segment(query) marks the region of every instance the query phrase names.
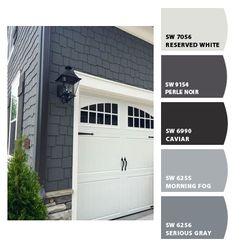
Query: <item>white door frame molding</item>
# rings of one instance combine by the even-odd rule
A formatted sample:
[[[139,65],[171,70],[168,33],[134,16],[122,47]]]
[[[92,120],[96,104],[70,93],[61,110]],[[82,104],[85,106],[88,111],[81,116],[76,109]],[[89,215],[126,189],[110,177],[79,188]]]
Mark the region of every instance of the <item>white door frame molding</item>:
[[[153,92],[151,91],[124,84],[105,79],[77,71],[75,71],[76,75],[81,79],[76,95],[74,99],[74,110],[73,133],[73,150],[72,183],[72,187],[73,191],[72,198],[72,219],[78,219],[78,184],[78,172],[79,144],[78,146],[79,140],[78,134],[79,130],[80,113],[79,98],[79,94],[85,92],[92,94],[103,96],[107,96],[112,97],[123,100],[128,99],[129,101],[138,102],[143,104],[152,106],[153,102]]]

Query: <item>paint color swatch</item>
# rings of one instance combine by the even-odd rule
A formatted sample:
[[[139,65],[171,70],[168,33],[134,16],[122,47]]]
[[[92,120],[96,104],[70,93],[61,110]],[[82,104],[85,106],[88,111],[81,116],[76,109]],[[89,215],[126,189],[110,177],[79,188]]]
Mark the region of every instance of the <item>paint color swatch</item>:
[[[162,174],[162,192],[223,192],[226,184],[228,168],[227,170],[227,163],[225,154],[223,150],[214,150],[210,149],[206,150],[201,149],[193,150],[189,149],[183,150],[184,149],[179,150],[175,149],[173,150],[168,149],[166,150],[162,150],[161,154]]]
[[[190,56],[192,55],[184,56],[173,56],[162,56],[162,97],[170,97],[174,98],[185,97],[223,97],[225,91],[226,85],[227,75],[225,62],[223,56]]]
[[[200,144],[207,144],[211,145],[220,144],[224,144],[226,136],[227,130],[227,116],[225,107],[223,103],[194,103],[190,102],[186,103],[170,102],[172,103],[162,103],[161,124],[162,122],[162,144],[172,145],[179,144],[185,145]]]
[[[227,35],[227,23],[225,14],[224,9],[218,8],[170,8],[162,9],[161,25],[162,45],[162,50],[223,50],[225,46]]]
[[[226,231],[228,218],[226,205],[223,197],[162,197],[161,201],[162,221],[162,238],[165,239],[223,239]]]

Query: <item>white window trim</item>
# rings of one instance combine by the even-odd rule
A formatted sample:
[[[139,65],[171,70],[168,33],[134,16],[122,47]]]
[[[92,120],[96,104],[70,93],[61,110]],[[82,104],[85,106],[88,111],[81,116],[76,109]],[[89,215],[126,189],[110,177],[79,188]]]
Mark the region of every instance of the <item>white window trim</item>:
[[[7,62],[9,63],[10,60],[13,53],[13,51],[15,47],[15,46],[12,41],[13,39],[13,35],[14,27],[11,27],[10,32],[8,39],[8,55]],[[9,49],[9,45],[11,45],[10,50]]]
[[[8,156],[11,157],[13,156],[11,155],[10,154],[10,145],[11,129],[11,123],[15,121],[16,121],[15,132],[15,141],[17,137],[17,127],[18,111],[18,94],[17,97],[17,104],[16,115],[16,119],[12,121],[11,119],[12,103],[12,92],[11,94],[10,102],[10,106],[9,123],[9,128],[8,145]],[[18,89],[20,81],[20,71],[18,71],[11,85],[11,93],[13,88],[18,91]]]

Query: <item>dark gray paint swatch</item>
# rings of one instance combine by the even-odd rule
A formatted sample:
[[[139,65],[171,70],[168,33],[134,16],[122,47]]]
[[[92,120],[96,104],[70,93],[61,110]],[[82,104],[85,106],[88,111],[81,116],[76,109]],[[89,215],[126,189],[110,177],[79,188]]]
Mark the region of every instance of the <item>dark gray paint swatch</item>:
[[[163,239],[222,239],[224,238],[227,226],[227,219],[228,219],[226,206],[225,201],[223,197],[162,197],[161,203],[161,207],[162,213],[161,212],[162,236]]]
[[[225,91],[227,78],[226,65],[223,56],[194,56],[191,55],[187,56],[162,56],[162,97],[172,97],[176,98],[181,97],[223,97]]]
[[[190,149],[184,150],[171,150],[162,150],[161,155],[162,177],[162,192],[198,192],[202,191],[207,192],[223,192],[226,184],[227,176],[227,163],[225,154],[223,150],[188,150]]]

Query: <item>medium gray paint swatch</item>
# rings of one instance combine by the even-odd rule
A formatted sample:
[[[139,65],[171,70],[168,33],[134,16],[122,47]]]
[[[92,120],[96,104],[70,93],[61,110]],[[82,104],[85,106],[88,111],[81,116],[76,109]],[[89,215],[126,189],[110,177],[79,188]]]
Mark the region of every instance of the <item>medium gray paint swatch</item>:
[[[190,55],[184,56],[174,56],[162,56],[162,97],[175,97],[173,98],[182,97],[223,97],[225,91],[227,78],[227,74],[225,62],[223,56],[219,56],[209,55],[204,56],[198,55],[194,56]]]
[[[227,35],[227,23],[225,14],[224,9],[218,8],[169,8],[167,9],[162,9],[161,25],[162,29],[162,49],[165,50],[223,50],[225,46]],[[171,38],[167,39],[166,35],[175,35],[172,40]],[[192,47],[187,46],[188,43],[192,43]],[[180,46],[175,47],[179,42]],[[174,47],[171,47],[171,43],[172,43]],[[204,44],[209,43],[207,46]],[[191,35],[191,38],[188,36]],[[184,46],[181,45],[184,43]]]
[[[226,184],[227,176],[227,163],[225,154],[223,150],[181,150],[162,150],[161,155],[162,177],[162,192],[167,192],[223,192]]]
[[[227,220],[228,218],[226,205],[223,197],[162,197],[161,203],[162,217],[161,221],[162,227],[162,238],[165,239],[220,239],[224,238],[227,226]]]

